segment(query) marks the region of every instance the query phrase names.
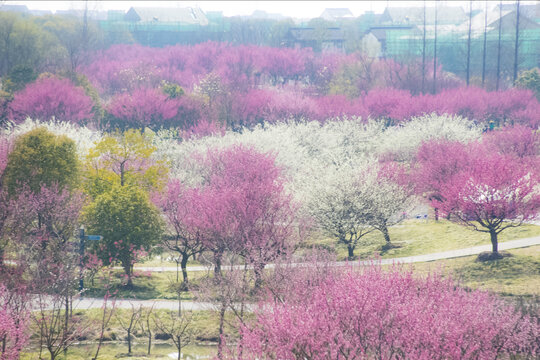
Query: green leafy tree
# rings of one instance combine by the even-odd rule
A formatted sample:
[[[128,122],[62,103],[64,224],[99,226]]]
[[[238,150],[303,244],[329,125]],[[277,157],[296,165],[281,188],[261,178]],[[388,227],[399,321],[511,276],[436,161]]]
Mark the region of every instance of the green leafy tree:
[[[32,18],[27,17],[23,17],[18,14],[0,11],[0,75],[5,75],[9,73],[14,66],[21,65],[28,66],[32,68],[38,68],[41,63],[45,61],[44,52],[47,48],[44,46],[42,29],[32,21]]]
[[[9,155],[4,175],[4,183],[10,194],[16,194],[21,188],[27,186],[33,193],[38,193],[43,185],[48,186],[55,184],[60,189],[76,187],[79,182],[80,166],[76,150],[76,143],[65,135],[57,136],[43,127],[38,127],[20,136],[16,141],[13,150]]]
[[[3,89],[7,92],[11,94],[15,92],[23,89],[27,84],[32,82],[36,80],[37,76],[33,68],[25,65],[15,65],[10,71],[5,80],[3,84]]]
[[[131,289],[132,285],[133,266],[139,256],[150,250],[155,243],[159,240],[162,234],[162,222],[158,211],[150,202],[148,196],[143,190],[133,186],[121,186],[116,184],[108,191],[98,196],[95,201],[86,207],[83,213],[83,219],[91,233],[103,236],[102,240],[96,245],[96,253],[106,266],[116,261],[120,263],[124,270],[127,280],[127,287]]]
[[[522,72],[516,81],[516,85],[519,87],[531,90],[535,93],[537,98],[540,100],[540,73],[538,67],[530,70]]]
[[[108,191],[114,186],[134,185],[149,191],[159,189],[164,186],[167,179],[168,168],[165,162],[154,158],[156,149],[152,142],[151,133],[143,133],[139,130],[131,129],[124,132],[105,136],[90,151],[85,163],[85,191],[94,198],[103,193]]]
[[[180,98],[183,94],[184,96],[184,91],[182,87],[178,84],[163,80],[161,86],[162,91],[171,99]]]

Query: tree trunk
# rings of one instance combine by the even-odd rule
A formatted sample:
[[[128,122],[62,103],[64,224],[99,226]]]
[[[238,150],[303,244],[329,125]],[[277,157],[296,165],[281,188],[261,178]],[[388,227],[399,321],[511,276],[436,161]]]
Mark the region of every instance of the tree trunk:
[[[186,254],[182,254],[181,265],[183,280],[184,284],[183,285],[184,290],[188,290],[188,280],[187,265],[189,256],[186,256]]]
[[[266,264],[255,264],[254,267],[255,282],[254,287],[257,290],[261,288],[262,286],[262,277],[265,265]]]
[[[147,319],[148,337],[148,345],[147,354],[150,355],[151,353],[152,338],[152,334],[150,326],[150,322],[148,318]]]
[[[133,289],[132,273],[132,269],[130,264],[128,264],[123,266],[124,268],[125,274],[127,275],[127,279],[126,288],[129,289]]]
[[[223,253],[220,251],[216,252],[214,252],[214,261],[215,265],[214,270],[214,274],[216,278],[216,279],[221,278],[221,270]]]
[[[496,231],[492,229],[490,231],[490,235],[492,246],[492,252],[494,253],[498,253],[498,235]]]
[[[348,244],[347,246],[348,252],[348,260],[354,260],[354,251],[355,247],[351,244]]]
[[[434,215],[435,221],[438,221],[439,219],[439,210],[438,208],[434,208]]]
[[[128,329],[127,334],[128,350],[128,354],[131,354],[132,350],[131,343],[131,331],[132,330]]]
[[[380,230],[382,233],[384,237],[387,246],[391,244],[391,241],[388,229],[385,223],[383,226],[381,226]]]
[[[177,359],[180,360],[181,360],[181,348],[182,350],[181,336],[177,336],[178,350],[178,355]]]
[[[225,304],[222,304],[220,309],[219,330],[218,348],[217,355],[218,359],[221,360],[223,359],[223,344],[224,324],[224,320],[226,307]]]

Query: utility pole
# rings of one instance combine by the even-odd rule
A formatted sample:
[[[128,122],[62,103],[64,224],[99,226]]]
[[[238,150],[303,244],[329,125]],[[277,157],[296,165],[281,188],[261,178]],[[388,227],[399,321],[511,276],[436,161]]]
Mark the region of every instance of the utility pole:
[[[423,17],[423,37],[422,58],[422,94],[425,94],[425,90],[426,70],[426,18],[426,0],[424,0]]]
[[[499,17],[498,38],[498,42],[497,63],[497,71],[496,84],[496,88],[497,92],[499,90],[500,78],[500,68],[501,48],[501,42],[502,22],[502,0],[500,0],[499,9]]]
[[[433,71],[433,88],[432,93],[436,95],[436,83],[437,63],[437,21],[438,23],[437,16],[437,1],[435,1],[435,7],[434,12],[435,16],[434,29],[434,50]]]
[[[516,81],[517,80],[518,70],[518,64],[519,42],[519,34],[520,12],[520,1],[518,0],[516,2],[516,19],[515,40],[515,44],[514,59],[513,80],[514,85]]]
[[[81,293],[84,288],[84,278],[83,274],[84,262],[85,244],[85,240],[98,241],[103,239],[103,237],[99,235],[85,235],[85,232],[84,227],[81,227],[79,231],[79,235],[80,245],[79,250],[80,260],[79,267],[80,265],[79,272],[79,290]]]
[[[471,48],[471,40],[472,20],[472,0],[470,0],[469,5],[469,23],[468,32],[467,51],[467,55],[466,76],[466,84],[468,88],[470,81],[470,68]]]
[[[487,29],[488,9],[488,4],[487,0],[485,0],[485,12],[484,33],[483,53],[482,66],[482,88],[484,88],[485,81],[486,63],[487,42]]]

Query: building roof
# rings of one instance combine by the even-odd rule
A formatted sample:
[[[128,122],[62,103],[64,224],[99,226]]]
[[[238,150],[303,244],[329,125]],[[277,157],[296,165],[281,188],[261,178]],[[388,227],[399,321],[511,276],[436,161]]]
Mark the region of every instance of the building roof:
[[[16,12],[27,13],[29,10],[26,5],[5,4],[0,4],[0,11],[12,12]]]
[[[516,11],[511,11],[494,21],[488,25],[488,30],[494,30],[498,31],[499,24],[502,20],[501,28],[503,32],[514,32],[516,27]],[[520,18],[519,27],[520,31],[526,29],[539,29],[540,25],[523,15],[520,10]]]
[[[320,16],[323,19],[331,21],[340,19],[345,18],[350,18],[354,17],[351,11],[347,8],[326,8]]]
[[[424,7],[387,7],[380,19],[381,24],[412,24],[419,25],[424,23]],[[437,22],[440,24],[458,24],[462,23],[468,19],[467,15],[462,7],[447,7],[439,6],[437,9]],[[426,7],[426,24],[435,24],[435,7]]]
[[[403,31],[410,32],[414,30],[418,30],[417,28],[409,25],[398,25],[396,26],[378,26],[370,27],[368,34],[373,34],[373,36],[378,39],[377,40],[381,41],[385,40],[389,31]]]
[[[131,7],[125,15],[123,20],[134,22],[157,23],[178,23],[194,25],[208,25],[208,20],[205,14],[198,8],[189,7],[183,8],[161,8],[139,7]]]
[[[328,28],[321,30],[313,28],[290,28],[289,32],[292,38],[296,41],[302,41],[300,42],[309,41],[315,41],[319,40],[326,41],[344,41],[344,36],[343,32],[341,28]]]
[[[247,18],[258,19],[262,19],[277,20],[279,21],[287,18],[284,15],[276,13],[269,13],[263,10],[256,10]]]
[[[537,4],[520,4],[520,15],[524,15],[529,18],[533,20],[538,19],[540,18],[540,3],[535,3]],[[515,11],[516,9],[516,3],[511,3],[513,4],[502,4],[502,10],[505,11],[505,10],[510,11]],[[497,5],[496,10],[497,8],[497,12],[500,5]]]

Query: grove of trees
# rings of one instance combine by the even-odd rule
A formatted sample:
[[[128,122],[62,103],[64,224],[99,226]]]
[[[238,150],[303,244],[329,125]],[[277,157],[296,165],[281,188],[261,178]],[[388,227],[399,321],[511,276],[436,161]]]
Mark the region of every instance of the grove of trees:
[[[396,246],[388,229],[411,216],[416,206],[431,206],[435,220],[443,217],[486,234],[484,242],[493,244],[488,260],[503,257],[497,245],[500,232],[537,219],[540,208],[540,104],[534,91],[534,74],[524,74],[519,88],[491,92],[463,84],[441,70],[435,94],[423,94],[419,63],[406,65],[387,59],[367,59],[358,54],[316,54],[311,50],[214,43],[156,48],[125,44],[89,52],[92,38],[67,37],[78,24],[51,20],[40,25],[50,30],[35,37],[58,35],[66,64],[62,69],[36,67],[31,61],[18,69],[2,51],[3,88],[8,94],[1,105],[0,154],[0,359],[16,359],[30,339],[52,359],[58,358],[97,324],[88,324],[73,308],[77,298],[87,291],[76,286],[100,273],[110,285],[116,264],[122,268],[122,289],[133,289],[137,276],[133,265],[163,248],[177,255],[183,282],[176,287],[179,303],[185,290],[216,305],[219,320],[218,357],[276,359],[394,359],[538,357],[540,330],[537,313],[523,314],[497,296],[464,288],[436,274],[423,277],[398,267],[335,268],[332,255],[308,247],[306,239],[320,235],[346,249],[348,261],[354,261],[368,234],[376,234],[383,252]],[[184,314],[170,312],[171,320],[155,319],[156,328],[173,337],[179,352],[192,338],[189,314]],[[195,257],[213,268],[203,280],[188,278],[188,262]],[[129,339],[143,312],[134,305],[128,322],[121,323]],[[104,237],[83,249],[77,235],[86,232]],[[110,315],[104,306],[99,347]],[[232,317],[236,340],[232,341],[226,325]],[[150,313],[143,330],[151,341]],[[29,19],[12,17],[13,25]],[[106,288],[105,302],[114,295]]]

